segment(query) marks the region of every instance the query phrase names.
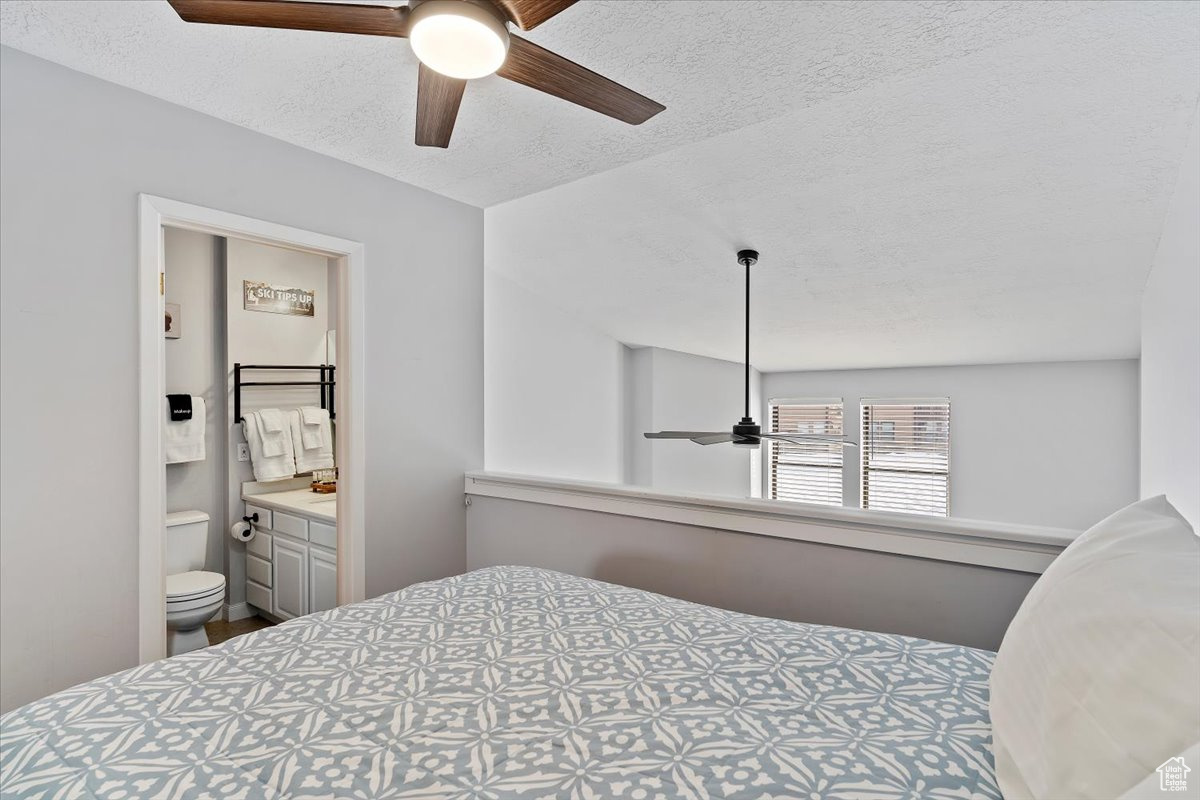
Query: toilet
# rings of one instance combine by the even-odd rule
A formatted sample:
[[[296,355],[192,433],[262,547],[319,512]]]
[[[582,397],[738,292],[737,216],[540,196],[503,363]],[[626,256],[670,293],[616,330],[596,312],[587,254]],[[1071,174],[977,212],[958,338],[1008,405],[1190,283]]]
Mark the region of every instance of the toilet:
[[[209,644],[204,625],[219,612],[224,601],[226,580],[222,574],[203,571],[207,547],[209,516],[201,511],[191,510],[167,513],[164,531],[164,559],[166,574],[166,615],[168,655],[172,656],[205,647]]]

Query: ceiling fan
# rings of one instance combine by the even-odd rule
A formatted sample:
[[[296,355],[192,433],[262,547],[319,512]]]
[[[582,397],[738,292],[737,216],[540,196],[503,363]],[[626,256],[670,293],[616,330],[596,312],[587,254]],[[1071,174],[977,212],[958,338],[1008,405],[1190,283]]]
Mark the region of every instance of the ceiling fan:
[[[643,435],[649,439],[687,439],[702,445],[729,443],[742,447],[757,448],[762,440],[772,440],[796,444],[829,443],[851,448],[857,444],[839,437],[793,433],[763,433],[760,427],[750,415],[750,367],[749,348],[750,326],[750,267],[757,263],[759,255],[757,251],[747,249],[737,252],[737,263],[745,268],[745,373],[744,386],[744,417],[727,432],[703,431],[669,431],[647,432]]]
[[[507,31],[510,22],[526,32],[573,5],[577,0],[410,0],[404,7],[290,0],[168,0],[180,17],[188,22],[333,32],[408,38],[419,62],[415,143],[419,146],[448,147],[467,80],[495,74],[636,126],[664,110],[665,106]]]

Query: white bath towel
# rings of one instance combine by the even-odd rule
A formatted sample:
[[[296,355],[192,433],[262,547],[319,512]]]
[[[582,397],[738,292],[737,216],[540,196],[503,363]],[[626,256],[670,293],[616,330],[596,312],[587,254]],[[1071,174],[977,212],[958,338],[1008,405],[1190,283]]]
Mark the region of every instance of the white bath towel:
[[[164,410],[166,422],[164,431],[165,463],[170,464],[200,461],[206,459],[205,442],[205,430],[206,412],[203,397],[192,396],[192,415],[189,420],[171,421],[169,401],[164,397]]]
[[[289,413],[289,421],[295,454],[297,472],[302,473],[318,469],[329,469],[334,467],[333,446],[328,416],[328,412],[324,412],[325,416],[323,425],[309,426],[304,423],[304,417],[301,409]],[[304,427],[317,427],[320,434],[320,445],[311,448],[304,445]]]
[[[276,456],[267,456],[263,450],[263,440],[261,434],[261,418],[257,412],[247,412],[243,419],[243,429],[250,451],[253,470],[255,479],[259,481],[271,481],[292,478],[296,473],[296,464],[290,435],[284,435],[284,454]]]
[[[286,429],[286,420],[283,412],[274,408],[269,408],[258,411],[259,432],[262,439],[262,445],[263,453],[266,457],[271,458],[284,455],[286,448],[285,440],[289,437],[289,433]]]
[[[328,438],[326,434],[329,427],[329,414],[326,409],[314,407],[300,407],[301,423],[300,427],[302,444],[293,443],[298,451],[301,446],[305,449],[313,449],[321,447],[324,441]]]

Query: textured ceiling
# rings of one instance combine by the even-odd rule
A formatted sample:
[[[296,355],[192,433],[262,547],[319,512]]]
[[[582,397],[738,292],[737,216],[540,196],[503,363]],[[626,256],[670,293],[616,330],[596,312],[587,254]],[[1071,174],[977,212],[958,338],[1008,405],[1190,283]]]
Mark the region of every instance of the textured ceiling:
[[[621,340],[731,359],[740,359],[742,277],[732,255],[742,245],[763,251],[755,276],[754,364],[764,371],[1129,357],[1139,353],[1140,302],[1200,93],[1200,3],[1105,3],[1067,24],[974,49],[939,64],[893,76],[762,122],[486,210],[486,264]],[[916,50],[942,38],[928,30],[906,45]],[[841,69],[817,71],[837,83]]]
[[[417,69],[407,41],[376,37],[186,24],[161,0],[109,2],[102,0],[4,0],[0,5],[0,43],[479,206],[492,205],[811,106],[1047,28],[1070,27],[1087,7],[1071,3],[783,2],[585,0],[527,35],[531,39],[664,103],[668,110],[640,127],[629,126],[496,77],[470,82],[449,151],[422,149],[412,145]]]
[[[620,340],[734,359],[740,358],[740,278],[731,258],[737,246],[757,246],[755,362],[763,370],[969,363],[1134,356],[1139,350],[1139,302],[1200,90],[1200,3],[794,2],[585,0],[527,36],[666,104],[667,111],[636,128],[494,77],[470,83],[449,151],[413,147],[416,62],[406,42],[371,37],[188,25],[159,0],[128,1],[0,2],[0,43],[485,208],[487,265]]]

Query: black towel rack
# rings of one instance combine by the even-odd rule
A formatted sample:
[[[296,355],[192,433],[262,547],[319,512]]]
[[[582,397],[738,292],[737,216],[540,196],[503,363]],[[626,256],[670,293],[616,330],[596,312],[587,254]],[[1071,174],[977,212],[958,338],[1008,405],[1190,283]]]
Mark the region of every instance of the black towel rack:
[[[335,419],[335,365],[259,365],[235,363],[233,368],[234,382],[234,417],[237,422],[243,421],[241,410],[241,391],[243,387],[294,386],[320,386],[320,408],[328,410],[331,419]],[[298,371],[306,370],[319,372],[319,380],[301,381],[267,381],[263,380],[247,381],[242,378],[243,371],[285,371],[283,370]]]

